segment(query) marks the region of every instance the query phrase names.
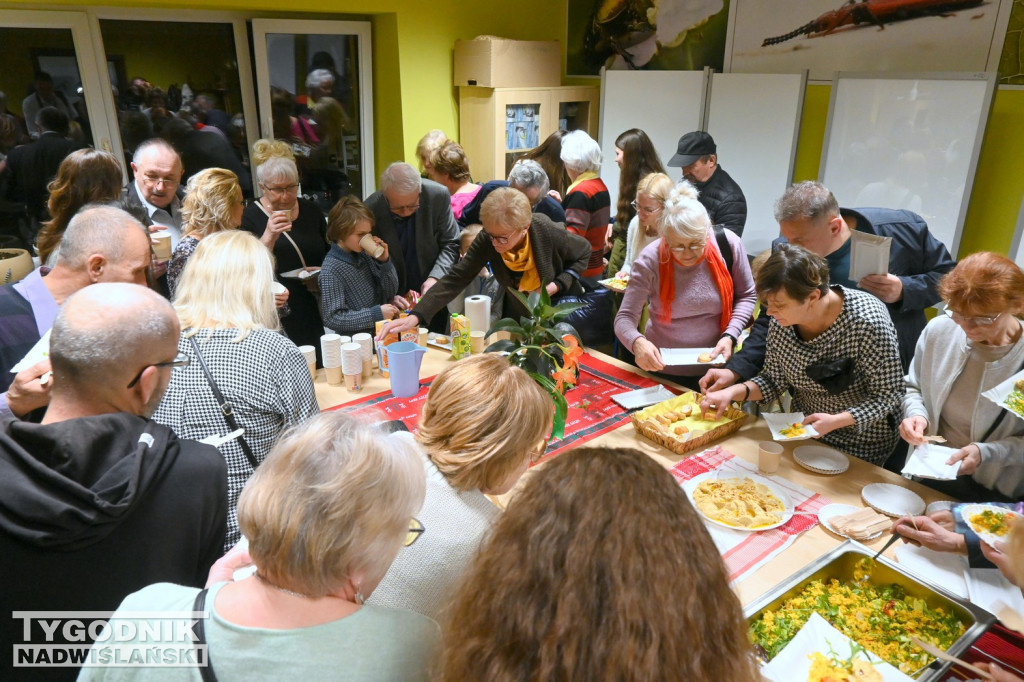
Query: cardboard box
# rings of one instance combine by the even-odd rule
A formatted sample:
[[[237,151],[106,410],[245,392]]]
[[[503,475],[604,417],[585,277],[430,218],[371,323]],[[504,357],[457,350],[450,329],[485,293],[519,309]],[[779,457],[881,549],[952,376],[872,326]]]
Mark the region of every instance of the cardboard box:
[[[561,55],[560,44],[556,41],[518,41],[485,36],[470,40],[460,40],[455,42],[454,57],[454,85],[459,86],[474,86],[494,88],[519,87],[542,87],[559,86],[561,82]]]

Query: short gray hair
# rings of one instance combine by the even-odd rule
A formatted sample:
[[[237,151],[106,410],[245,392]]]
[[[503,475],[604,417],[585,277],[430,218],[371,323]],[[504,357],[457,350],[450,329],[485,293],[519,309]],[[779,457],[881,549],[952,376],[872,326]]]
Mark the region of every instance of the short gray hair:
[[[422,179],[414,167],[404,162],[394,162],[387,167],[380,176],[380,192],[385,193],[392,190],[399,194],[408,194],[421,191]]]
[[[297,167],[294,160],[283,156],[272,156],[256,167],[256,171],[257,183],[263,186],[266,182],[278,179],[282,179],[290,182],[297,183],[299,178]]]
[[[777,222],[797,220],[808,220],[815,222],[820,218],[830,219],[839,215],[839,205],[833,193],[821,183],[813,181],[805,181],[791,185],[775,203],[774,214]]]
[[[150,361],[162,361],[151,354],[170,338],[178,336],[177,319],[168,301],[148,288],[136,284],[118,283],[98,283],[83,288],[68,298],[62,307],[52,327],[49,354],[56,377],[55,386],[88,391],[129,383],[128,376]]]
[[[324,69],[315,69],[308,74],[305,83],[307,90],[319,87],[327,87],[334,84],[335,78],[331,71]]]
[[[599,145],[585,132],[581,130],[574,130],[562,137],[560,157],[565,166],[576,173],[591,172],[598,172],[602,162],[602,157]]]
[[[148,232],[142,224],[129,213],[118,207],[96,203],[84,205],[71,219],[61,239],[56,264],[74,270],[85,269],[88,265],[88,258],[94,254],[102,254],[107,261],[115,263],[124,258],[126,235],[129,230],[139,230],[148,237]]]
[[[550,188],[550,181],[542,166],[537,161],[524,159],[517,162],[511,169],[508,178],[509,186],[522,191],[530,188],[539,187],[541,191],[539,195],[542,199],[548,192]]]
[[[158,137],[154,137],[143,141],[136,148],[133,154],[132,162],[137,166],[140,164],[141,160],[150,149],[155,148],[160,148],[166,152],[174,155],[178,162],[179,167],[181,165],[181,161],[179,153],[169,142],[162,138]]]

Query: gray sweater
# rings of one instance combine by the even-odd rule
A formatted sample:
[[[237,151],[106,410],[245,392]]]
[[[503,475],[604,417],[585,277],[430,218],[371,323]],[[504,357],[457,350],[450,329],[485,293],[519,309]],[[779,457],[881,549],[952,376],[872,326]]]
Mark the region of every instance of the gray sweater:
[[[902,404],[904,417],[921,416],[929,421],[927,433],[933,435],[945,402],[954,384],[966,365],[970,352],[968,340],[962,329],[946,315],[941,315],[928,323],[918,342],[906,379],[906,394]],[[1011,414],[1005,417],[986,443],[977,442],[982,461],[972,478],[980,484],[1012,498],[1020,498],[1024,493],[1024,422]],[[1024,365],[1024,334],[1002,359],[987,364],[983,374],[980,392],[973,405],[964,405],[963,409],[972,411],[971,438],[981,439],[1000,415],[1002,408],[980,395],[1018,372]]]

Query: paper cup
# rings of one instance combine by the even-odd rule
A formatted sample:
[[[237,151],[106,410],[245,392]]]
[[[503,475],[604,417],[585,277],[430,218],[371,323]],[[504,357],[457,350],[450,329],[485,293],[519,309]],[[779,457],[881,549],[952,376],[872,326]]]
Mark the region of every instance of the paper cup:
[[[758,470],[764,474],[773,474],[777,472],[780,466],[783,449],[782,444],[772,441],[763,441],[758,444]]]
[[[364,380],[370,378],[372,371],[372,358],[362,358],[362,376]]]
[[[328,383],[332,385],[340,385],[343,380],[343,374],[342,369],[339,365],[335,367],[326,367],[325,369]]]
[[[428,339],[428,328],[420,327],[416,330],[418,331],[418,344],[422,347],[426,347]]]
[[[171,259],[172,255],[172,236],[170,231],[164,230],[151,233],[150,237],[153,243],[153,255],[157,260],[166,261]]]
[[[281,283],[277,281],[273,282],[271,287],[272,297],[276,297],[278,295],[286,293],[288,289]]]
[[[363,250],[365,251],[374,258],[379,258],[384,252],[384,247],[376,243],[371,234],[366,234],[360,239],[359,243]]]
[[[297,347],[302,353],[307,361],[315,364],[316,360],[316,350],[314,346],[308,345],[305,345]]]
[[[308,368],[310,372],[312,380],[315,384],[317,377],[317,370],[315,361],[307,362]]]
[[[291,216],[291,210],[278,210],[276,211],[272,211],[272,215],[278,215],[283,214],[289,222],[289,224],[285,231],[290,231],[292,228],[290,214]]]
[[[471,352],[474,354],[483,353],[485,346],[485,331],[470,331],[470,340]]]
[[[321,337],[321,342],[322,356],[324,367],[341,367],[341,345],[342,336],[335,334],[326,334]],[[340,380],[335,383],[340,383]]]

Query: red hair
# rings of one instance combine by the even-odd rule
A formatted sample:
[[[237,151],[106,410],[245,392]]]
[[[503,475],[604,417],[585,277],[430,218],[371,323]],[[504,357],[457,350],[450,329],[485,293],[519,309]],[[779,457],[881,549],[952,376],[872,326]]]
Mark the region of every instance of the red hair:
[[[944,276],[938,286],[938,292],[944,301],[955,311],[962,314],[996,314],[1003,311],[1018,314],[1024,309],[1024,271],[1014,262],[1005,256],[991,252],[979,252],[967,256],[951,271]]]

